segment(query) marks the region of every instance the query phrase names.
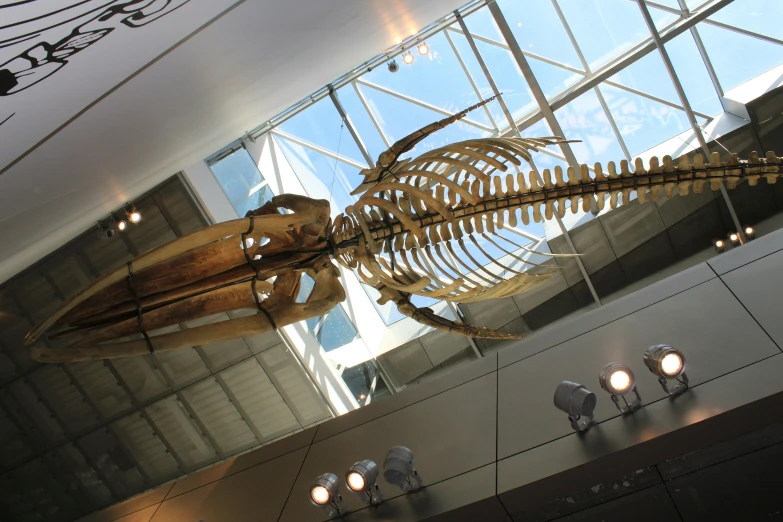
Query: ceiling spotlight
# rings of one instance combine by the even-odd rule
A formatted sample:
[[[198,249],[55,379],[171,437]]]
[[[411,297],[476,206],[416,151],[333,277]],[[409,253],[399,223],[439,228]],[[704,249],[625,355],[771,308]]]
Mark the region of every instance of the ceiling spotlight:
[[[338,477],[332,473],[325,473],[316,478],[310,488],[310,499],[313,504],[324,509],[328,516],[336,516],[341,514],[344,510],[342,503],[342,499],[339,493],[339,488]]]
[[[671,396],[675,396],[680,394],[687,390],[689,385],[688,377],[685,373],[685,358],[682,352],[671,346],[660,344],[648,348],[644,355],[644,363],[653,374],[657,376],[662,388]],[[669,389],[667,381],[671,379],[676,380],[679,384],[672,390]]]
[[[112,228],[105,227],[102,223],[98,223],[97,226],[96,235],[101,239],[107,240],[112,238],[115,234],[115,230]]]
[[[346,475],[346,484],[348,488],[358,494],[364,503],[369,506],[379,504],[382,500],[382,495],[376,482],[379,471],[377,465],[372,460],[364,460],[356,463],[352,466]]]
[[[413,454],[409,448],[402,446],[395,446],[390,449],[387,454],[384,463],[384,478],[389,483],[397,486],[405,492],[411,491],[420,488],[422,484],[421,478],[413,467]]]
[[[130,222],[135,224],[140,222],[142,218],[141,213],[137,210],[135,206],[130,205],[127,211],[128,218]]]
[[[399,70],[399,66],[395,59],[393,59],[387,63],[387,65],[389,72],[394,73],[395,73]]]
[[[410,51],[409,51],[403,54],[403,61],[404,63],[409,65],[413,63],[414,59],[414,57]]]
[[[738,233],[732,233],[729,235],[729,239],[732,245],[732,246],[736,246],[740,244],[740,237]]]
[[[714,246],[717,252],[721,253],[725,251],[725,243],[723,240],[719,239],[714,242]]]
[[[418,46],[418,51],[420,55],[426,55],[429,53],[429,49],[426,43],[427,42],[421,42]]]
[[[593,414],[597,401],[595,394],[591,392],[582,385],[568,381],[563,381],[556,389],[554,397],[554,403],[557,408],[567,413],[573,429],[577,431],[586,431],[593,423]]]
[[[127,221],[123,219],[119,219],[121,220],[116,221],[115,225],[117,229],[117,230],[122,231],[126,230],[127,226]]]
[[[745,235],[748,240],[754,239],[755,237],[755,228],[749,226],[745,228]]]
[[[641,406],[641,399],[635,381],[635,377],[630,368],[620,363],[614,362],[606,365],[601,371],[599,375],[599,382],[601,387],[611,394],[612,400],[620,412],[624,413],[630,413],[638,410]],[[625,396],[632,392],[635,394],[635,399],[629,404]],[[622,397],[625,407],[620,406],[619,397]]]

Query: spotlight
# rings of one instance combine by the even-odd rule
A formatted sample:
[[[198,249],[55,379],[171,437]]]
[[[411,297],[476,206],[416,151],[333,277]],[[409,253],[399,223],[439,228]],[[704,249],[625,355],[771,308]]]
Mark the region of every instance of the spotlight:
[[[568,381],[563,381],[556,389],[554,397],[554,403],[557,408],[567,413],[573,429],[577,431],[586,431],[593,423],[593,412],[597,402],[596,396],[582,385]]]
[[[749,226],[745,228],[745,235],[748,240],[754,239],[755,237],[755,228]]]
[[[648,348],[644,355],[644,363],[653,374],[657,376],[662,388],[671,396],[675,396],[680,394],[687,390],[689,386],[689,381],[685,371],[685,358],[682,352],[671,346],[660,344]],[[672,390],[668,389],[668,379],[675,379],[679,384]]]
[[[420,55],[426,55],[429,53],[429,49],[426,43],[427,42],[421,42],[418,46],[418,51]]]
[[[409,51],[403,54],[403,62],[408,65],[412,64],[414,60],[414,56]]]
[[[126,230],[127,226],[127,221],[123,219],[116,221],[116,226],[117,230],[122,231]]]
[[[399,70],[399,66],[395,59],[393,59],[387,63],[387,65],[389,72],[394,73],[395,73]]]
[[[729,239],[732,245],[732,246],[736,246],[740,244],[740,237],[738,233],[732,233],[729,235]]]
[[[721,253],[725,251],[725,243],[724,241],[719,239],[714,242],[714,246],[717,252]]]
[[[332,473],[325,473],[316,478],[310,488],[310,499],[313,504],[324,509],[329,517],[339,515],[344,511],[342,503],[342,499],[339,493],[339,488],[338,477]]]
[[[612,400],[620,412],[624,413],[630,413],[638,410],[641,406],[641,399],[635,381],[635,377],[630,368],[620,363],[615,362],[605,365],[599,375],[599,382],[601,387],[611,394]],[[635,394],[635,399],[629,404],[625,396],[632,392]],[[620,406],[619,397],[622,397],[625,407]]]
[[[402,446],[395,446],[390,449],[387,454],[384,463],[384,478],[390,484],[398,486],[402,491],[406,492],[418,489],[423,485],[421,478],[413,467],[413,454],[409,448]]]
[[[127,204],[126,211],[128,218],[130,222],[135,224],[140,222],[142,218],[141,214],[133,204]]]
[[[96,231],[96,235],[101,239],[107,240],[112,238],[115,234],[114,229],[105,227],[102,223],[98,223],[98,228]]]
[[[376,482],[379,471],[377,465],[372,460],[364,460],[356,463],[352,466],[346,475],[346,484],[348,488],[358,494],[366,505],[378,505],[382,500],[382,495]]]

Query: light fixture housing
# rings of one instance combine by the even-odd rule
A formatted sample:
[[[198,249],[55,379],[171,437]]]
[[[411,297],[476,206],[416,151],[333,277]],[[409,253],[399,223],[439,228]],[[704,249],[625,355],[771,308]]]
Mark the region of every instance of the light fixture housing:
[[[393,59],[387,63],[387,65],[389,72],[394,73],[395,73],[399,70],[399,66],[395,59]]]
[[[314,480],[309,490],[309,496],[311,503],[324,509],[328,516],[338,516],[345,512],[342,502],[342,498],[339,494],[339,480],[336,474],[330,473],[324,473]]]
[[[96,235],[101,239],[106,240],[113,238],[115,234],[115,230],[113,228],[104,226],[105,225],[99,222],[97,225]]]
[[[345,481],[348,488],[358,494],[364,503],[369,506],[379,504],[382,500],[382,496],[377,481],[379,469],[375,462],[371,460],[362,460],[354,464],[346,474]]]
[[[413,466],[413,453],[407,447],[401,446],[394,446],[388,452],[384,461],[384,478],[388,483],[400,487],[401,491],[408,492],[418,489],[422,486],[422,481],[416,470]]]
[[[612,400],[619,411],[625,414],[634,412],[641,407],[641,398],[638,391],[634,375],[631,369],[622,363],[612,362],[603,367],[599,375],[599,384],[603,389],[611,394]],[[636,396],[629,404],[626,396],[632,393]],[[620,397],[625,405],[623,407],[620,403]]]
[[[121,220],[116,221],[115,225],[118,231],[125,231],[127,228],[127,221],[123,219],[119,219]]]
[[[751,226],[747,226],[744,231],[746,239],[750,240],[755,239],[756,235],[755,229]]]
[[[739,233],[735,232],[729,235],[729,241],[731,242],[732,246],[737,246],[741,244],[741,241]]]
[[[422,42],[418,45],[417,49],[420,55],[426,56],[429,52],[429,48],[426,42]]]
[[[409,65],[413,63],[414,59],[414,58],[413,54],[409,51],[402,55],[402,58],[404,63]]]
[[[573,429],[580,432],[585,431],[593,424],[593,414],[597,401],[595,394],[591,392],[584,386],[578,383],[567,381],[563,381],[557,386],[554,397],[554,403],[557,408],[567,413]]]
[[[724,252],[725,250],[726,245],[724,240],[720,239],[719,239],[714,242],[714,246],[717,252],[720,253]]]
[[[675,396],[680,394],[687,390],[689,386],[689,381],[685,369],[686,362],[684,354],[679,350],[671,346],[662,344],[649,347],[644,354],[644,363],[652,373],[658,377],[658,380],[664,390],[671,396]],[[675,380],[679,383],[672,389],[668,388],[668,380]]]

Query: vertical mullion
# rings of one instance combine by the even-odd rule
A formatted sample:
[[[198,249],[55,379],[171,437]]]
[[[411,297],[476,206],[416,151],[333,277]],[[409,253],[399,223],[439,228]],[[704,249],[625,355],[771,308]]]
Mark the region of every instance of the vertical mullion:
[[[681,84],[662,40],[655,26],[647,6],[644,0],[638,0],[638,4],[642,15],[649,30],[658,49],[665,66],[688,118],[693,131],[708,162],[710,157],[710,152],[701,129],[697,124],[695,116]],[[720,190],[742,244],[746,243],[747,239],[734,208],[726,191],[725,184],[721,182],[720,186]]]

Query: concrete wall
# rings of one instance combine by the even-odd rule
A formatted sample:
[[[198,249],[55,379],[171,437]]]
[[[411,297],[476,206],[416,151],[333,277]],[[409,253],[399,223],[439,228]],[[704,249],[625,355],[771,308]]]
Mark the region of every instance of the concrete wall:
[[[394,520],[547,520],[542,507],[553,499],[640,471],[681,454],[711,445],[783,419],[783,325],[778,318],[783,293],[783,229],[695,266],[593,311],[569,317],[534,333],[528,339],[378,402],[83,519],[90,522],[121,520],[122,522],[217,521],[321,521],[327,518],[308,501],[307,490],[313,478],[326,471],[342,476],[353,462],[368,458],[381,463],[389,446],[408,445],[427,488],[405,496],[381,480],[380,486],[388,501],[376,508],[363,508],[356,496],[342,488],[351,521]],[[671,401],[643,365],[642,354],[649,345],[665,343],[679,347],[686,354],[692,390]],[[555,386],[564,379],[579,381],[598,394],[597,425],[583,435],[571,431],[566,415],[551,405]],[[598,384],[598,372],[607,361],[622,361],[634,370],[645,407],[632,416],[621,416]],[[672,501],[658,481],[645,489],[645,502],[636,507],[643,515],[639,520],[654,515],[640,506],[661,507]],[[667,520],[666,512],[653,520]]]

